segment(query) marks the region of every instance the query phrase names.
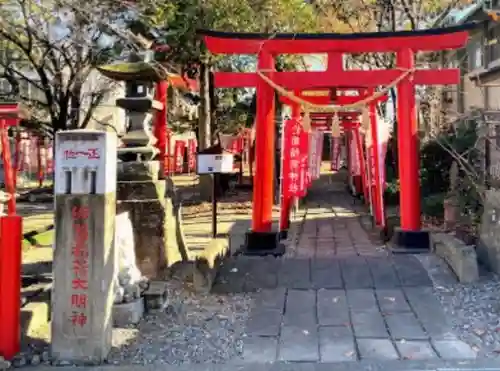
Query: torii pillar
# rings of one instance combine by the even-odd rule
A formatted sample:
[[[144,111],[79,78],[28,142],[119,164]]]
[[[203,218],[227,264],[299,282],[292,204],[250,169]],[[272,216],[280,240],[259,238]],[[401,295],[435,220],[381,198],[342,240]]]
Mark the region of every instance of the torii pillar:
[[[244,246],[244,252],[248,255],[284,255],[284,246],[279,243],[279,235],[272,227],[273,222],[272,213],[274,202],[274,174],[275,140],[275,93],[273,88],[263,80],[259,79],[256,86],[257,94],[255,156],[255,174],[253,180],[253,195],[252,228],[246,235],[246,242]],[[275,63],[274,56],[263,49],[258,55],[258,70],[267,71],[267,76],[272,79],[274,74],[268,71],[275,71]]]

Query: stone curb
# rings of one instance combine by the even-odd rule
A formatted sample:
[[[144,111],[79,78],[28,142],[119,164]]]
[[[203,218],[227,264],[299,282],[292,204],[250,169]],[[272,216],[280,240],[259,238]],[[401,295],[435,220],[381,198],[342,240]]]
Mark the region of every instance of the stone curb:
[[[110,365],[81,367],[67,366],[61,366],[57,367],[57,371],[73,371],[77,370],[84,371],[171,371],[302,371],[306,370],[315,371],[358,371],[362,370],[379,371],[445,371],[449,370],[464,371],[500,371],[500,360],[486,359],[467,360],[463,359],[449,360],[439,360],[428,360],[370,361],[366,360],[349,362],[327,363],[297,362],[252,363],[246,363],[235,361],[231,363],[221,364],[214,364],[158,365]],[[38,366],[30,370],[43,371],[53,371],[55,368],[48,366]]]
[[[469,246],[459,239],[449,234],[443,233],[433,233],[431,235],[432,245],[436,254],[444,260],[450,267],[461,283],[471,283],[476,282],[479,278],[479,272],[476,252],[473,246]]]

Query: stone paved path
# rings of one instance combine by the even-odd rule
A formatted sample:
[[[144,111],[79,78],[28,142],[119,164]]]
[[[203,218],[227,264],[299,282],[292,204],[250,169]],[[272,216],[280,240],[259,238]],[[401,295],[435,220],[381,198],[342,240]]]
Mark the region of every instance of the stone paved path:
[[[323,363],[402,360],[463,360],[476,358],[476,354],[470,347],[455,336],[439,302],[433,293],[431,279],[417,257],[410,255],[389,255],[383,247],[371,241],[359,221],[351,200],[344,193],[332,192],[315,200],[312,193],[304,218],[296,222],[295,231],[287,242],[287,254],[281,258],[234,257],[225,264],[215,288],[219,292],[255,292],[255,305],[248,320],[242,360],[237,361],[245,363],[304,362]]]

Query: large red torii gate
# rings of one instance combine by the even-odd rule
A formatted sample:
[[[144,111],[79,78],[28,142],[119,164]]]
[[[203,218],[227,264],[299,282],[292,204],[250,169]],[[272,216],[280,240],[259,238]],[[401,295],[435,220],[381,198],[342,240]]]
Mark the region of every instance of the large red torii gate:
[[[420,231],[420,200],[417,119],[415,109],[415,85],[438,85],[459,84],[460,69],[415,69],[414,53],[418,51],[437,51],[463,48],[469,37],[468,30],[477,25],[471,24],[441,29],[376,33],[340,34],[281,34],[233,33],[204,30],[199,32],[204,38],[208,50],[215,54],[257,54],[257,72],[216,72],[214,76],[215,88],[228,88],[257,87],[256,139],[256,173],[254,179],[252,230],[247,236],[247,252],[260,254],[275,253],[277,235],[272,230],[272,219],[275,142],[274,111],[274,90],[258,73],[262,73],[276,84],[290,91],[301,91],[319,88],[350,87],[376,88],[382,86],[389,86],[406,72],[407,76],[397,84],[398,145],[400,185],[401,227],[397,242],[401,246],[416,247],[429,244],[428,235]],[[275,56],[282,54],[313,54],[328,53],[327,71],[318,72],[275,72]],[[343,53],[368,53],[396,53],[397,68],[388,70],[344,70],[343,65]]]

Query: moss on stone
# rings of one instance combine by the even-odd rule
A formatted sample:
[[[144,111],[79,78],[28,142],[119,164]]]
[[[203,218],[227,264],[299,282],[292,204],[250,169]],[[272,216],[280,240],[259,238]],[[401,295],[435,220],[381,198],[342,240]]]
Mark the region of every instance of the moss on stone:
[[[105,65],[97,67],[98,71],[107,77],[114,80],[123,81],[139,80],[142,81],[157,81],[167,79],[167,73],[161,68],[155,68],[152,64],[145,62],[123,62],[121,63],[117,63]]]

